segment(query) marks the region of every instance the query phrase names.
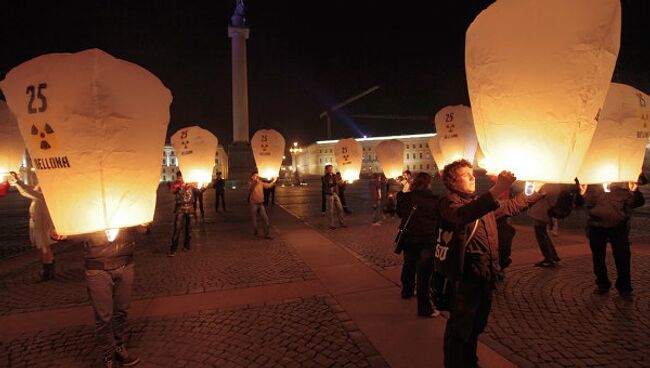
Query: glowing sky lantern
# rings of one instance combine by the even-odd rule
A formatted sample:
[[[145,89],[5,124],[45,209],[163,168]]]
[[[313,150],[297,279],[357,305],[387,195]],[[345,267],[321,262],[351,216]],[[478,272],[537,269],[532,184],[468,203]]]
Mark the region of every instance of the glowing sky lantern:
[[[0,101],[0,182],[4,181],[7,177],[10,171],[18,172],[22,162],[23,154],[25,149],[23,141],[19,131],[18,124],[16,118],[4,101]]]
[[[256,131],[251,140],[251,144],[256,164],[260,177],[270,179],[278,176],[282,163],[285,151],[285,139],[280,133],[272,129],[261,129]]]
[[[487,171],[492,174],[506,169],[514,172],[519,179],[530,181],[573,183],[596,127],[595,118],[604,101],[619,51],[621,19],[619,0],[498,0],[480,14],[467,30],[465,58],[469,92],[478,141],[486,158]]]
[[[98,49],[92,49],[72,54],[48,54],[30,60],[12,69],[0,86],[12,111],[16,114],[23,139],[30,155],[55,227],[61,235],[72,235],[138,225],[152,221],[156,202],[156,191],[159,184],[161,155],[169,118],[169,108],[172,98],[170,93],[156,76],[139,66],[116,58]]]
[[[390,139],[379,143],[376,148],[377,157],[384,173],[387,178],[398,178],[402,173],[404,161],[404,144],[400,141],[396,139]]]
[[[171,136],[170,141],[178,159],[178,166],[183,176],[183,180],[188,183],[196,183],[199,188],[212,181],[212,176],[218,144],[218,140],[216,136],[209,131],[198,126],[191,126],[180,129]]]
[[[348,138],[346,139],[342,139],[337,142],[334,148],[335,157],[338,170],[341,174],[343,180],[350,182],[359,179],[359,175],[361,170],[362,160],[362,145],[353,138]]]
[[[440,172],[443,170],[445,165],[450,162],[446,162],[443,154],[440,148],[439,141],[440,136],[437,134],[429,138],[428,143],[429,148],[431,152],[433,158]]]
[[[470,107],[460,105],[454,106],[447,106],[438,111],[435,116],[436,136],[438,136],[438,144],[443,157],[442,159],[445,165],[454,161],[461,159],[465,159],[470,162],[473,162],[477,147],[477,138],[473,123],[472,113]]]
[[[622,84],[612,83],[609,90],[598,120],[597,127],[578,176],[580,183],[585,184],[606,183],[632,181],[636,182],[642,167],[650,130],[650,109],[646,106],[650,99],[644,93],[632,87]]]

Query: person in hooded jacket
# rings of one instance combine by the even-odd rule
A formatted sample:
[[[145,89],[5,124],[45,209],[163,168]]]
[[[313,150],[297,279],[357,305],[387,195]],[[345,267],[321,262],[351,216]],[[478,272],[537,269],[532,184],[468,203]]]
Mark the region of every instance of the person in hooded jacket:
[[[416,175],[411,187],[411,192],[401,194],[397,213],[401,218],[400,228],[403,232],[400,245],[404,253],[404,261],[401,274],[402,289],[401,296],[405,299],[412,297],[417,287],[417,315],[423,317],[436,317],[440,314],[433,305],[431,299],[431,284],[434,262],[433,255],[438,233],[438,222],[439,214],[438,207],[439,197],[431,192],[432,179],[430,174],[423,172]]]
[[[596,294],[604,294],[608,292],[612,285],[608,277],[605,263],[607,243],[611,244],[617,272],[616,288],[621,297],[627,298],[631,297],[632,291],[630,264],[631,256],[629,235],[630,229],[630,219],[632,209],[645,205],[645,198],[639,190],[636,182],[616,183],[610,185],[608,191],[601,185],[580,185],[580,193],[584,198],[584,202],[589,214],[587,230],[587,234],[592,254],[593,266],[597,286],[594,292]]]
[[[459,160],[447,165],[443,172],[443,181],[449,193],[440,201],[441,231],[435,253],[437,269],[452,282],[452,297],[450,305],[450,317],[447,322],[444,339],[444,367],[478,367],[477,344],[478,338],[487,325],[492,299],[492,292],[495,287],[499,270],[498,249],[498,234],[496,220],[504,216],[513,216],[523,211],[544,196],[538,192],[528,196],[522,193],[509,200],[498,202],[497,198],[512,186],[516,178],[511,172],[504,171],[499,174],[495,183],[487,193],[477,197],[472,165],[467,160]]]

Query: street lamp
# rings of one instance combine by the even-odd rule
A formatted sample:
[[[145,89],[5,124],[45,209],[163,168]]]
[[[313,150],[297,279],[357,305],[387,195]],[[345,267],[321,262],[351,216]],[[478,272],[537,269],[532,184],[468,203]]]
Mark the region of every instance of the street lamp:
[[[300,182],[298,174],[298,170],[296,160],[296,155],[300,153],[302,153],[303,149],[298,145],[298,142],[293,142],[293,144],[289,151],[290,151],[292,158],[292,169],[295,170],[294,173],[295,178],[299,185]]]

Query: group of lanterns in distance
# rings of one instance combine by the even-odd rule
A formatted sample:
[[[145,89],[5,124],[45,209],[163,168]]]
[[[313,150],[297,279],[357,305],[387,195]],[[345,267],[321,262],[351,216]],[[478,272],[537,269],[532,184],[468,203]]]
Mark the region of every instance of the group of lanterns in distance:
[[[584,184],[635,181],[640,171],[649,134],[648,95],[629,86],[610,83],[620,46],[621,13],[619,0],[498,0],[478,15],[467,31],[465,57],[470,107],[460,105],[444,107],[435,116],[436,135],[427,142],[438,168],[463,157],[494,174],[506,169],[515,173],[519,179],[531,182],[572,183],[576,177]],[[25,146],[30,156],[57,232],[65,236],[105,230],[112,239],[120,228],[152,222],[159,179],[159,160],[169,121],[170,91],[151,72],[95,48],[72,54],[50,54],[37,57],[12,69],[0,84],[8,105],[0,104],[0,175],[4,177],[11,171],[18,171]],[[218,141],[212,133],[197,126],[182,128],[170,138],[186,181],[202,186],[211,181]],[[275,130],[258,130],[250,141],[261,178],[277,177],[285,150],[285,139]],[[338,140],[334,148],[337,167],[346,182],[359,179],[363,155],[361,143],[351,138]],[[378,143],[376,154],[386,176],[396,178],[403,169],[404,145],[395,139]]]

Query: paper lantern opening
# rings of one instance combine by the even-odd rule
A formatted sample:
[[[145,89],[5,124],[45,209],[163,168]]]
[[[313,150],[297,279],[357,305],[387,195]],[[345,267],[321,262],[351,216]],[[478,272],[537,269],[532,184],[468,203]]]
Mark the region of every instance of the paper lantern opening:
[[[362,162],[362,145],[353,138],[348,138],[346,139],[341,139],[336,143],[334,148],[335,158],[338,170],[341,174],[342,179],[347,182],[351,183],[359,179]]]
[[[256,131],[251,140],[251,145],[259,175],[261,177],[270,180],[278,176],[285,152],[285,139],[280,133],[272,129],[261,129]]]
[[[376,148],[377,157],[384,173],[387,178],[392,178],[397,179],[402,174],[404,155],[404,144],[400,141],[392,138],[391,140],[383,141],[378,144]]]
[[[215,158],[218,146],[218,140],[216,136],[209,131],[198,126],[190,126],[179,130],[171,136],[170,141],[177,156],[179,168],[183,174],[183,180],[188,183],[195,183],[200,189],[212,181],[212,174],[215,163]]]

